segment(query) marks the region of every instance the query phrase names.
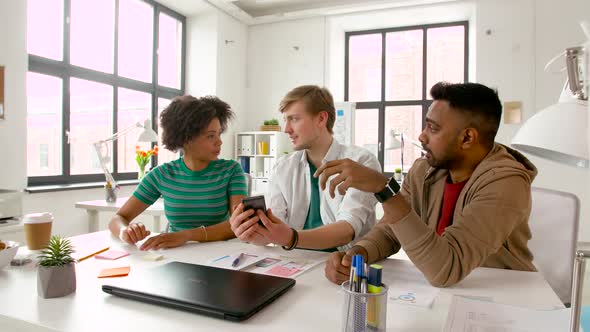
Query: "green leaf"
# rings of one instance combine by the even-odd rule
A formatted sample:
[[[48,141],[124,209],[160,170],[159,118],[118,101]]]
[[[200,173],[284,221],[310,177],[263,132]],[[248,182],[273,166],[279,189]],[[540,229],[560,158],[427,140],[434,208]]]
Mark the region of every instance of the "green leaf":
[[[75,261],[71,256],[74,250],[69,240],[56,235],[57,236],[52,236],[47,246],[43,249],[39,256],[39,265],[47,267],[56,266],[61,266],[66,265]]]

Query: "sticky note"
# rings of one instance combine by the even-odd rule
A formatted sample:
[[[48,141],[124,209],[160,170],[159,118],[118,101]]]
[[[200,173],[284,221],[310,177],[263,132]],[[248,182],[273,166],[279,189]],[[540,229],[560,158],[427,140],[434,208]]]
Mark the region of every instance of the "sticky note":
[[[145,260],[152,261],[158,261],[164,258],[164,256],[163,255],[150,252],[143,256],[144,261]]]
[[[130,267],[128,266],[126,267],[122,267],[114,268],[104,269],[99,273],[98,278],[119,277],[123,277],[128,275],[130,271]]]
[[[95,258],[100,259],[116,260],[116,259],[128,256],[129,254],[128,252],[112,250],[107,251],[96,255]]]

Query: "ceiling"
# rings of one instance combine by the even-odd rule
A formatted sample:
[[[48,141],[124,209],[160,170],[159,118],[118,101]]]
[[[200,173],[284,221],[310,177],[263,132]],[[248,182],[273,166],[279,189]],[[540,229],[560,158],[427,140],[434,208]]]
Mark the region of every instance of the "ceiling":
[[[458,1],[457,0],[337,0],[157,0],[162,4],[186,16],[196,15],[208,9],[211,5],[232,16],[245,24],[249,25],[320,16],[324,16],[390,8]]]

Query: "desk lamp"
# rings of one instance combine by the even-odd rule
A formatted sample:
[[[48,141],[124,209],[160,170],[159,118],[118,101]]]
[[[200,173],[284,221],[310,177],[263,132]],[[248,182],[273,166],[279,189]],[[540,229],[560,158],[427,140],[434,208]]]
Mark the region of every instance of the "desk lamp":
[[[588,49],[583,47],[566,48],[565,54],[568,78],[558,102],[539,112],[529,119],[520,129],[515,136],[511,145],[515,148],[533,155],[576,167],[589,168],[588,123],[588,85],[585,66],[588,62]],[[590,251],[578,250],[575,256],[573,271],[571,309],[570,331],[578,332],[580,327],[581,299],[583,284],[583,276],[585,269],[585,258],[590,257]],[[590,38],[587,27],[583,25],[586,35]]]
[[[107,182],[107,186],[111,186],[113,188],[117,188],[117,183],[116,181],[108,169],[108,163],[110,163],[111,159],[109,151],[109,143],[113,142],[122,137],[128,134],[136,128],[142,128],[143,130],[140,134],[137,141],[140,142],[158,142],[158,136],[152,128],[150,119],[148,119],[142,124],[139,122],[122,130],[103,140],[93,143],[93,146],[96,152]]]
[[[404,168],[404,148],[406,140],[411,144],[417,147],[424,153],[423,147],[420,142],[410,139],[401,131],[397,131],[393,128],[389,133],[389,140],[386,145],[385,150],[391,150],[400,148],[401,156],[401,163],[402,175]]]

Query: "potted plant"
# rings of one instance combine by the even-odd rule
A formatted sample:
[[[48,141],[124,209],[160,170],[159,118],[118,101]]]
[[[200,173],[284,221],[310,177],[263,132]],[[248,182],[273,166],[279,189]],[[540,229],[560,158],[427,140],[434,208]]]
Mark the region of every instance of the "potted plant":
[[[52,298],[65,296],[75,291],[76,287],[75,261],[71,255],[74,251],[69,240],[58,236],[52,236],[49,242],[39,256],[38,278],[37,289],[38,295],[44,298]]]
[[[270,120],[265,120],[260,128],[261,131],[281,131],[281,128],[277,119],[272,119]]]
[[[402,177],[402,169],[400,168],[395,168],[394,172],[393,176],[394,174],[394,179],[397,181],[401,181]]]

